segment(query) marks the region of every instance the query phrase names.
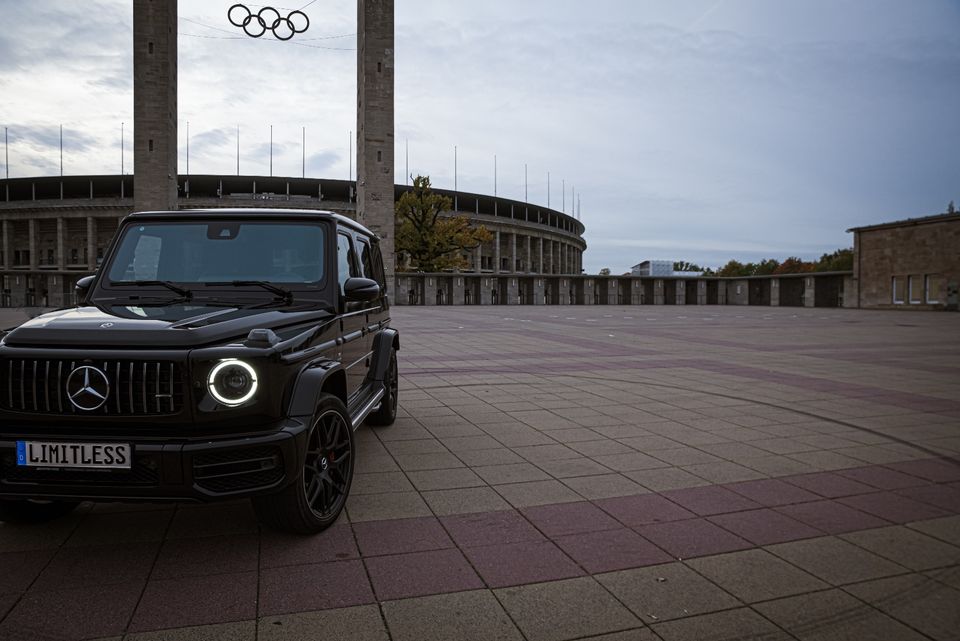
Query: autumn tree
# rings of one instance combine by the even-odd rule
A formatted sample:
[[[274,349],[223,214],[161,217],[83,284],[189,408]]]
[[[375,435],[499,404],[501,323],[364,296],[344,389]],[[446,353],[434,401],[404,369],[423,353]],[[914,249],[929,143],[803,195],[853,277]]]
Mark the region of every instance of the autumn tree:
[[[610,276],[611,274],[611,269],[607,267],[600,269],[598,276]]]
[[[429,176],[418,176],[414,179],[413,190],[402,194],[395,206],[396,219],[396,250],[408,258],[413,269],[425,272],[436,272],[467,267],[468,263],[463,253],[493,239],[493,235],[482,225],[472,226],[467,218],[459,215],[447,215],[454,209],[451,198],[432,192]]]
[[[774,274],[790,274],[805,273],[814,271],[814,264],[804,261],[797,257],[789,257],[783,261],[774,272]]]

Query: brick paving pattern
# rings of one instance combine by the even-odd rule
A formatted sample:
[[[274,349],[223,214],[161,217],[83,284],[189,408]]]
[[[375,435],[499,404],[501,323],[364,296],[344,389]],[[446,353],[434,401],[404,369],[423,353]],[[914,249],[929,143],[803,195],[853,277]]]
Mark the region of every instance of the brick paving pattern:
[[[358,431],[358,469],[347,511],[337,525],[317,537],[298,538],[261,530],[245,501],[208,506],[86,505],[62,521],[35,527],[0,526],[0,639],[473,639],[649,641],[683,639],[960,639],[960,316],[812,309],[603,307],[397,308],[394,323],[401,331],[402,410],[394,427]]]

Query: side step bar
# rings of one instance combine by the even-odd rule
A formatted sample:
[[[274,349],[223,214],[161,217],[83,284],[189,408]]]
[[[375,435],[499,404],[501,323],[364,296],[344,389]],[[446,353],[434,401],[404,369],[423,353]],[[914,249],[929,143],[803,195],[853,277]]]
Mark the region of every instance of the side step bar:
[[[385,394],[385,389],[382,383],[379,383],[376,391],[367,402],[360,409],[352,419],[352,426],[354,431],[360,427],[365,419],[372,411],[378,407]]]

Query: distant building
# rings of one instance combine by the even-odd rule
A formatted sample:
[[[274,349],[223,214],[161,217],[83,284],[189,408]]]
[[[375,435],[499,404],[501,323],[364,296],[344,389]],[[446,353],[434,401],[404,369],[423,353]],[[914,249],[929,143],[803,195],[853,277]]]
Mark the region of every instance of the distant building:
[[[847,231],[854,233],[854,294],[857,307],[876,308],[957,309],[960,292],[960,213],[937,215],[854,228]]]
[[[631,276],[662,277],[697,277],[702,275],[702,272],[674,271],[674,262],[663,260],[646,260],[632,267]]]

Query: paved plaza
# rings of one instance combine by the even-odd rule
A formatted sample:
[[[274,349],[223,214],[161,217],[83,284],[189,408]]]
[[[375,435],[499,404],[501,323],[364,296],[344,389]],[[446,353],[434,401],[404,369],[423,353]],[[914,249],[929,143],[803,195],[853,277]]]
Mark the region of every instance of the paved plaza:
[[[914,641],[960,639],[960,314],[803,309],[797,307],[395,307],[393,325],[401,330],[401,409],[395,426],[358,431],[358,468],[346,513],[338,524],[317,537],[297,538],[260,530],[246,501],[209,506],[87,505],[61,521],[31,528],[0,525],[0,639],[297,639],[364,640],[693,641],[761,639]]]

